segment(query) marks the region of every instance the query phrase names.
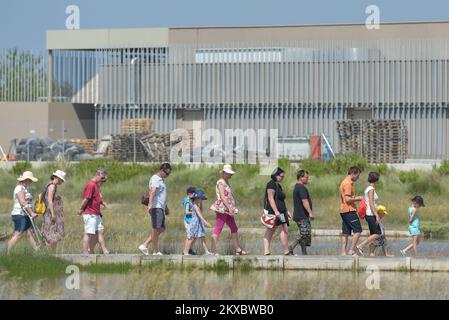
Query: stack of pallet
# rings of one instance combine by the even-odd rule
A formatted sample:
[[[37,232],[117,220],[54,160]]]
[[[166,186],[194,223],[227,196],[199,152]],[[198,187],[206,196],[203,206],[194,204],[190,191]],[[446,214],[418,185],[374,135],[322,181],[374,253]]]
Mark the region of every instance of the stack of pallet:
[[[98,146],[98,140],[96,139],[71,139],[69,140],[83,147],[85,153],[91,154],[95,154],[96,151]]]
[[[356,153],[361,154],[362,150],[362,142],[363,144],[362,135],[362,122],[360,121],[346,120],[337,121],[337,129],[339,141],[339,148],[340,152],[344,154],[349,153]]]
[[[121,132],[126,134],[127,133],[149,133],[152,129],[154,122],[154,120],[150,119],[127,119],[122,122]]]
[[[170,157],[170,146],[180,142],[182,138],[179,138],[174,141],[170,142],[170,134],[158,133],[153,131],[146,135],[142,136],[139,140],[141,144],[145,150],[147,154],[149,161],[164,162],[169,161]]]
[[[123,134],[113,135],[112,138],[111,149],[108,153],[113,159],[121,161],[134,161],[134,152],[135,154],[135,160],[138,162],[143,162],[148,161],[147,153],[143,146],[139,141],[143,134],[141,133],[136,133],[136,135],[132,134]]]
[[[345,153],[354,152],[366,157],[370,163],[403,163],[408,155],[408,134],[405,121],[397,120],[345,120],[341,121],[337,121],[337,128],[339,140],[340,153]]]

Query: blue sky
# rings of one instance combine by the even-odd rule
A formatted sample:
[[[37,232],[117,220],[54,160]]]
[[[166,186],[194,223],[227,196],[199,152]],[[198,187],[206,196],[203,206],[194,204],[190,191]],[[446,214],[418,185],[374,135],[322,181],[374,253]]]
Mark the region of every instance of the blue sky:
[[[381,22],[420,21],[434,21],[449,20],[449,1],[439,0],[323,0],[217,0],[122,0],[118,1],[98,0],[0,0],[0,48],[18,47],[22,49],[45,49],[45,30],[65,29],[66,7],[72,4],[78,5],[80,9],[80,29],[191,26],[271,25],[294,24],[364,23],[366,18],[365,9],[370,3],[379,6]]]

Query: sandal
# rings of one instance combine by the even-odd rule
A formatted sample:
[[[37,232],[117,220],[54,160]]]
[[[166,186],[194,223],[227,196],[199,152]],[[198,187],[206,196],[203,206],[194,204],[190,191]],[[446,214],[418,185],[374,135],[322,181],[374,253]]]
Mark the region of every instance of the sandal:
[[[363,249],[358,246],[356,246],[356,248],[358,252],[361,256],[364,256],[364,252]]]
[[[236,251],[236,255],[238,256],[243,255],[247,255],[248,253],[242,249],[240,249]]]
[[[264,256],[268,256],[271,255],[271,252],[267,252],[269,253],[265,253]]]

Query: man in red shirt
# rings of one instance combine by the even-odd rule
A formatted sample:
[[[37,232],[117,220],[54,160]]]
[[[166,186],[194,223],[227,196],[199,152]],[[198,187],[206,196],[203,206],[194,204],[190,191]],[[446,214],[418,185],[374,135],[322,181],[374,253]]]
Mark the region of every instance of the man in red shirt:
[[[104,228],[101,216],[101,206],[107,207],[103,200],[100,191],[100,187],[101,183],[107,180],[107,174],[106,170],[102,168],[98,168],[95,175],[87,184],[83,192],[83,200],[77,215],[83,216],[84,224],[83,251],[84,254],[94,253],[94,248],[96,243],[97,237],[104,254],[108,254],[109,253],[105,245],[104,238]]]

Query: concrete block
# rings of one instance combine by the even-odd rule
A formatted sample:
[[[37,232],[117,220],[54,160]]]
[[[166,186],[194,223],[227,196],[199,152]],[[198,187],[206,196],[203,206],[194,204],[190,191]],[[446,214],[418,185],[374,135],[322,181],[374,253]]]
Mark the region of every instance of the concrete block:
[[[146,264],[158,262],[158,261],[163,262],[172,263],[181,266],[182,264],[182,260],[183,256],[181,255],[168,255],[156,256],[151,255],[147,256],[141,256],[141,265],[143,266]]]
[[[260,269],[283,269],[283,256],[269,255],[271,256],[256,256],[249,255],[245,256],[234,256],[233,260],[234,264],[234,269],[240,267],[249,266],[253,268]]]
[[[55,257],[71,262],[78,265],[85,266],[91,264],[96,264],[97,262],[97,255],[95,254],[86,255],[82,254],[56,254]]]
[[[141,255],[137,254],[110,254],[106,255],[98,255],[97,258],[97,264],[114,264],[125,263],[129,263],[134,266],[137,266],[141,264]]]
[[[411,259],[411,270],[414,271],[438,271],[449,272],[449,260],[444,258],[413,258],[415,257],[409,259]]]
[[[284,269],[289,270],[351,270],[355,269],[356,263],[356,258],[348,256],[347,257],[333,256],[284,256]]]
[[[410,263],[410,258],[400,257],[358,257],[358,270],[366,270],[369,268],[377,268],[381,271],[410,271],[411,266]]]
[[[231,256],[184,256],[182,257],[183,261],[183,263],[182,261],[183,266],[196,266],[201,268],[202,267],[208,266],[212,267],[216,265],[220,262],[224,262],[231,270],[233,267],[233,257]]]

